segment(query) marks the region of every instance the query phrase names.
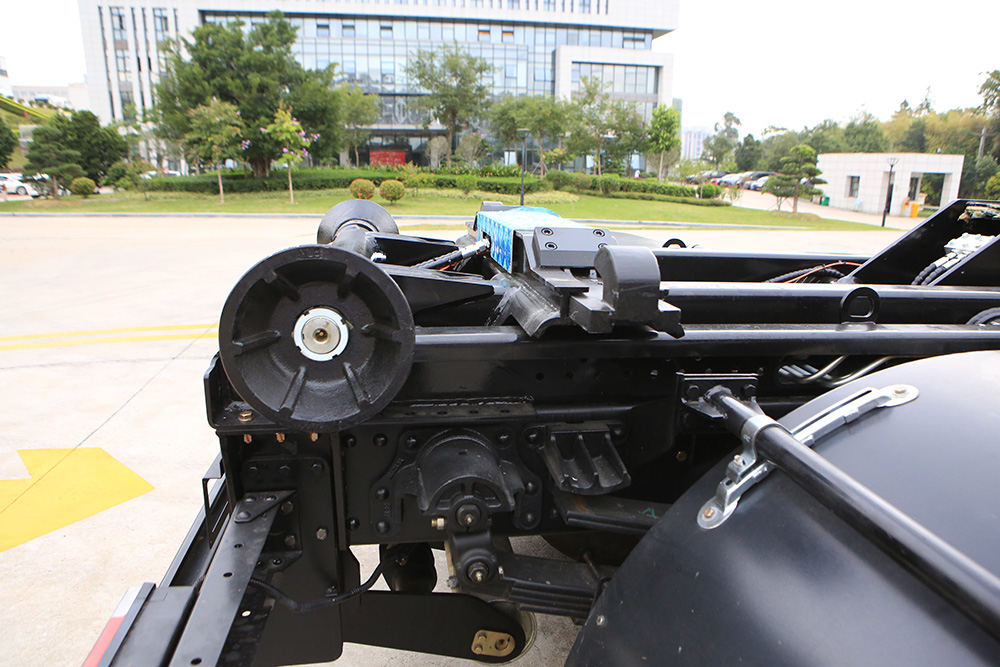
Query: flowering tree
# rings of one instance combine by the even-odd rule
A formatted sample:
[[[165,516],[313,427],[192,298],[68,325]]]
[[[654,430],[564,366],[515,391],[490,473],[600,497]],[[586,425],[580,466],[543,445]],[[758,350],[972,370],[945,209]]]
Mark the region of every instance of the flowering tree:
[[[273,122],[265,128],[261,128],[261,132],[266,135],[281,148],[281,153],[276,162],[280,165],[286,166],[288,170],[288,185],[290,197],[290,203],[295,204],[292,180],[292,165],[309,156],[307,148],[319,138],[319,134],[307,134],[303,129],[297,118],[293,117],[289,107],[281,106],[275,114]]]
[[[239,110],[231,104],[213,98],[209,104],[200,106],[190,111],[190,130],[185,139],[185,144],[190,152],[207,165],[216,166],[220,201],[224,205],[224,193],[221,170],[226,160],[239,158],[241,146],[245,148],[246,142],[241,143],[243,125]]]

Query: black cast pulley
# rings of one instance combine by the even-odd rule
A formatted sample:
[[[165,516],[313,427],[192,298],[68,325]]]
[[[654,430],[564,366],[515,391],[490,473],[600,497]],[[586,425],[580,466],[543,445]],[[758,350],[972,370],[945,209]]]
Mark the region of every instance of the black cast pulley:
[[[339,203],[333,207],[326,213],[319,226],[317,233],[317,242],[321,244],[330,244],[344,226],[356,226],[365,231],[393,234],[398,233],[398,227],[392,215],[377,203],[362,199],[350,199]]]
[[[238,282],[227,299],[220,322],[220,356],[228,378],[242,399],[263,415],[281,425],[310,432],[335,432],[369,419],[392,401],[408,376],[412,362],[415,339],[411,309],[396,283],[373,263],[357,254],[332,246],[306,245],[278,252],[250,269]]]

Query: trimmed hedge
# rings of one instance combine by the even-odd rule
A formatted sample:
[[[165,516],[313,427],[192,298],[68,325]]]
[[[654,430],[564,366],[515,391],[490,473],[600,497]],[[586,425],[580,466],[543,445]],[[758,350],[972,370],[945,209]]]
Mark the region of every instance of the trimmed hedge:
[[[294,187],[298,190],[346,189],[355,179],[362,178],[369,180],[376,186],[387,180],[397,180],[400,174],[396,171],[387,170],[332,169],[304,169],[293,172]],[[241,173],[225,172],[223,176],[224,186],[227,193],[246,193],[280,191],[287,190],[287,174],[274,172],[266,179],[255,179]],[[152,178],[148,183],[149,191],[178,192],[189,192],[207,194],[218,194],[218,185],[214,174],[196,176]],[[478,177],[479,190],[504,194],[514,194],[520,192],[520,177]],[[446,174],[427,174],[427,180],[420,184],[424,187],[456,188],[458,176]],[[547,190],[548,184],[533,177],[525,178],[525,193]]]
[[[606,195],[611,198],[617,198],[639,200],[647,200],[662,201],[672,203],[686,204],[699,206],[720,207],[731,206],[732,203],[716,199],[700,199],[692,197],[681,197],[662,195],[651,193],[629,192],[619,192]]]

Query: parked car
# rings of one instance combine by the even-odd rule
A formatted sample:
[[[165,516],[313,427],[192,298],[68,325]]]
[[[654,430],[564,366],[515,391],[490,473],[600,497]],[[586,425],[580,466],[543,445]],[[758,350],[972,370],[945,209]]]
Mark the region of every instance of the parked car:
[[[714,180],[725,176],[728,172],[720,170],[708,170],[687,176],[685,180],[689,183],[698,184],[708,182],[714,182]]]
[[[749,172],[743,172],[739,173],[734,173],[726,175],[719,179],[717,184],[731,187],[740,185]]]
[[[745,185],[746,189],[754,191],[762,191],[764,187],[772,174],[768,174],[760,177],[754,180],[749,182]]]
[[[773,175],[775,172],[763,171],[753,171],[748,173],[742,182],[742,187],[749,189],[754,189],[749,186],[762,178]]]
[[[20,175],[10,174],[0,174],[0,182],[6,187],[6,191],[10,194],[25,195],[29,195],[32,197],[37,197],[41,194],[31,183],[21,182]]]

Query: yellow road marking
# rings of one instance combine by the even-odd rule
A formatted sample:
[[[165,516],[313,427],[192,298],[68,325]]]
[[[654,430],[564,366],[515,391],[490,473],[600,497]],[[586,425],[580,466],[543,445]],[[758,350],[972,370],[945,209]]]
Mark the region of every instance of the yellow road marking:
[[[76,448],[72,449],[27,449],[18,451],[32,478],[0,481],[0,550],[6,550],[86,518],[132,499],[155,488],[101,448]]]
[[[79,331],[56,333],[47,333],[28,335],[0,336],[0,341],[26,341],[44,338],[64,338],[129,333],[164,331],[199,330],[217,328],[219,324],[200,324],[182,325],[134,327],[110,329]]]
[[[192,333],[186,334],[168,334],[153,336],[129,336],[98,338],[90,338],[74,340],[49,341],[0,345],[0,350],[10,350],[40,348],[100,344],[132,342],[162,341],[171,340],[184,340],[210,338],[218,338],[218,332],[196,334]]]

